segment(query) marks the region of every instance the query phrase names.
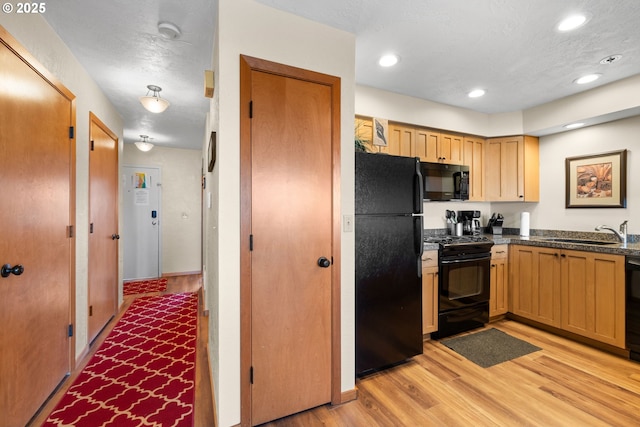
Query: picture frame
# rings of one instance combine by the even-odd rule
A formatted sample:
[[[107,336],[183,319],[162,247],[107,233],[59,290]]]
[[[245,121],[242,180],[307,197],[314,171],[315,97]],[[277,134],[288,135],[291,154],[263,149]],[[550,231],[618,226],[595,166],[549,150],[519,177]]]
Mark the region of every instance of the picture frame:
[[[565,164],[566,180],[566,208],[626,208],[627,149],[604,153],[566,158]]]
[[[373,118],[373,145],[376,146],[387,147],[389,138],[388,129],[388,120],[379,118]]]
[[[213,171],[216,159],[216,132],[211,132],[211,134],[208,147],[208,172],[212,172]]]

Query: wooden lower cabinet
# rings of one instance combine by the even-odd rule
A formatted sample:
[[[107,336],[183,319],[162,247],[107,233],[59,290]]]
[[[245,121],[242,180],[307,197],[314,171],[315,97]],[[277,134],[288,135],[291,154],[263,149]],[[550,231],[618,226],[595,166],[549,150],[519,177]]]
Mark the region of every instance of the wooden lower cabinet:
[[[508,245],[496,245],[492,247],[491,265],[490,274],[490,306],[489,313],[490,317],[506,314],[508,310]]]
[[[557,327],[561,326],[560,317],[561,313],[560,264],[559,249],[531,246],[512,245],[510,249],[510,261],[511,275],[510,279],[511,307],[514,314],[545,324]]]
[[[423,330],[423,334],[427,334],[438,330],[438,250],[425,251],[422,257],[422,282]]]
[[[624,256],[580,251],[562,251],[561,285],[562,293],[562,329],[621,348],[625,348],[625,261]]]
[[[513,245],[510,249],[511,280],[510,284],[512,312],[517,315],[620,348],[625,348],[625,285],[624,256],[553,248]]]

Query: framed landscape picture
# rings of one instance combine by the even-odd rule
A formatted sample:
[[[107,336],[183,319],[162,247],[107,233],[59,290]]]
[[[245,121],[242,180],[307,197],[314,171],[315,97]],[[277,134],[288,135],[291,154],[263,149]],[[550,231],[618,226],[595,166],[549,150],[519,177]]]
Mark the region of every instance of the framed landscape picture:
[[[626,165],[627,149],[613,152],[566,158],[565,168],[566,172],[566,208],[626,208]]]

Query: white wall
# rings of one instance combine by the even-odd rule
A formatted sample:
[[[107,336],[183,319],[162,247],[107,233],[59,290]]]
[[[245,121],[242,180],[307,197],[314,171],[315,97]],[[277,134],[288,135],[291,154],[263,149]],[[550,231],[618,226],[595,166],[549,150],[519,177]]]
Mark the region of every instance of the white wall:
[[[150,152],[142,152],[136,148],[134,144],[125,144],[121,164],[129,166],[157,166],[161,168],[162,198],[161,214],[162,248],[162,274],[201,272],[201,184],[202,154],[199,150],[178,149],[155,146]]]
[[[0,24],[14,37],[51,73],[76,96],[75,102],[76,112],[76,280],[75,321],[76,345],[75,352],[77,358],[88,347],[88,226],[89,222],[88,215],[89,120],[89,112],[92,112],[118,136],[120,154],[122,150],[123,123],[119,113],[45,20],[41,16],[33,14],[10,14],[0,13]],[[121,282],[122,263],[120,261],[119,280]]]
[[[212,101],[211,128],[218,131],[218,157],[216,169],[213,174],[213,211],[207,217],[207,244],[215,244],[217,248],[207,248],[208,300],[212,314],[210,326],[211,334],[210,349],[219,424],[223,427],[240,423],[240,281],[239,254],[240,248],[239,137],[239,55],[243,54],[340,77],[342,92],[341,114],[342,156],[341,174],[342,214],[353,214],[354,162],[353,140],[355,53],[355,37],[351,34],[333,29],[259,4],[252,0],[219,0],[218,28],[215,57],[217,99]],[[342,233],[342,326],[342,391],[351,390],[354,386],[354,242],[353,233]],[[217,263],[216,272],[211,268]]]

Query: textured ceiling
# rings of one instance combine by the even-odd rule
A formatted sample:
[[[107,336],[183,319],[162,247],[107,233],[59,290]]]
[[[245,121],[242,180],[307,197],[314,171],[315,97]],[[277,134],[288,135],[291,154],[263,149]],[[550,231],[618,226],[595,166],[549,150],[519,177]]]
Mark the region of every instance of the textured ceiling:
[[[214,29],[217,11],[213,0],[191,0],[187,2],[171,0],[57,0],[47,4],[45,18],[113,103],[123,118],[125,142],[134,142],[142,134],[150,136],[152,142],[160,146],[200,149],[204,138],[206,114],[209,110],[209,99],[204,97],[204,70],[211,69]],[[154,114],[146,111],[137,99],[147,94],[146,86],[152,84],[162,88],[160,96],[170,101],[171,105],[164,113]],[[158,23],[166,21],[174,24],[181,30],[182,36],[174,41],[165,40],[158,32]]]
[[[640,0],[265,0],[255,1],[356,34],[356,82],[360,84],[486,113],[510,112],[529,108],[640,73]],[[204,135],[204,119],[210,103],[203,96],[203,70],[210,68],[217,0],[58,0],[48,6],[45,17],[112,101],[125,120],[125,142],[132,142],[141,134],[151,135],[159,145],[199,149]],[[171,107],[164,114],[154,115],[143,110],[137,98],[145,94],[148,83],[163,87],[161,95],[171,101]],[[559,33],[555,28],[560,20],[574,12],[586,13],[590,19],[586,25],[571,33]],[[183,31],[180,41],[166,41],[157,34],[157,23],[169,20]],[[396,67],[384,70],[377,65],[378,56],[392,51],[402,58]],[[602,78],[591,84],[579,86],[572,81],[586,73],[602,73]],[[469,99],[466,92],[479,86],[488,92],[483,98]],[[623,54],[622,59],[610,65],[598,64],[601,59],[614,54]]]
[[[356,34],[356,80],[360,84],[486,113],[510,112],[525,109],[640,73],[640,2],[636,0],[373,0],[256,0],[262,3]],[[586,25],[570,33],[560,33],[555,28],[562,19],[575,12],[586,14],[590,19]],[[393,69],[383,69],[376,64],[379,57],[388,51],[398,54],[402,60]],[[588,73],[603,73],[602,78],[591,84],[579,86],[573,83],[574,79]],[[611,65],[600,65],[599,60],[614,54],[623,54],[623,59]],[[466,94],[474,88],[484,88],[487,92],[483,98],[469,99]]]

